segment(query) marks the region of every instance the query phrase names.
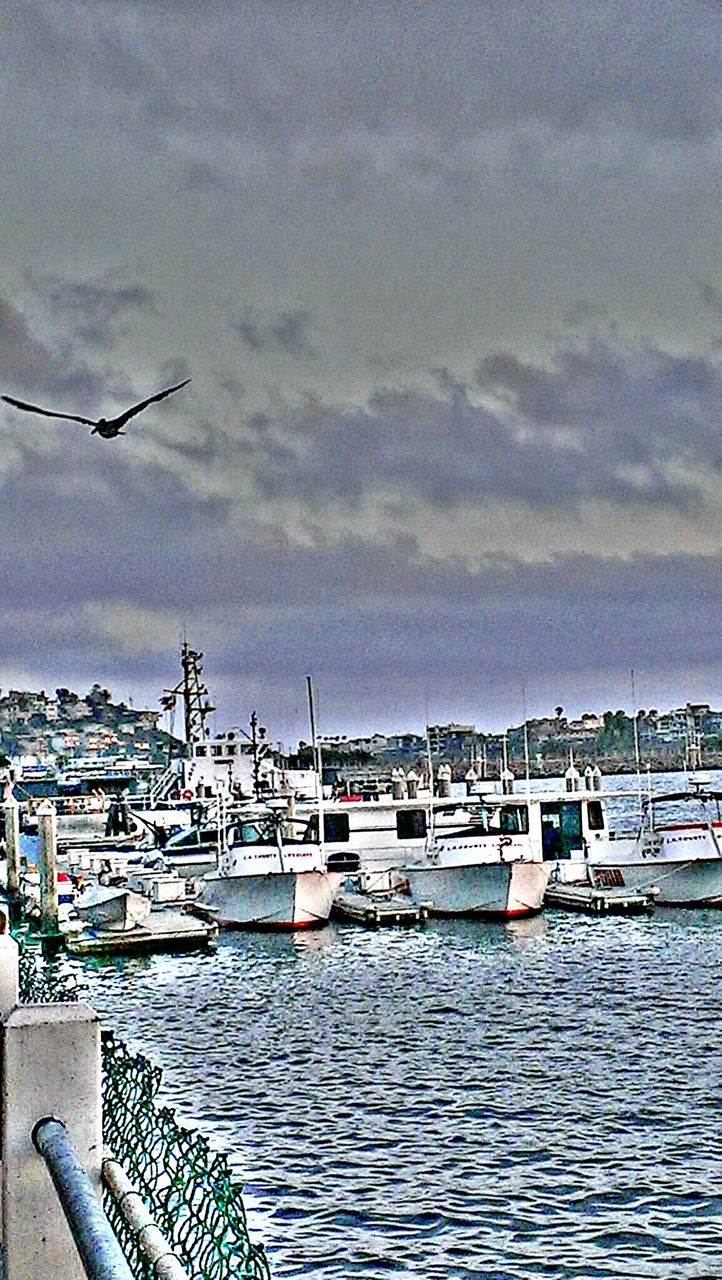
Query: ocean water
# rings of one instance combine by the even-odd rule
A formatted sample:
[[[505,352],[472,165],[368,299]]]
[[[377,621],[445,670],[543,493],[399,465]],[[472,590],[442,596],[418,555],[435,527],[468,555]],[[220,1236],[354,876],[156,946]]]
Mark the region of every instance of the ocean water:
[[[430,1280],[631,1277],[684,1280],[722,1277],[722,1057],[718,1005],[722,964],[722,911],[659,909],[651,919],[593,919],[553,912],[515,922],[445,921],[410,930],[368,931],[346,924],[297,935],[225,934],[215,954],[86,962],[79,966],[92,1003],[124,1039],[164,1067],[163,1098],[228,1154],[243,1183],[252,1236],[267,1247],[273,1275],[368,1280],[387,1273]]]
[[[454,1278],[719,1277],[722,1273],[722,1189],[720,1183],[722,1067],[718,1004],[722,953],[722,915],[712,911],[659,911],[651,920],[591,919],[554,913],[514,923],[438,922],[414,931],[371,931],[335,925],[304,936],[226,935],[213,956],[155,957],[83,966],[91,1001],[126,1040],[164,1066],[164,1096],[219,1149],[228,1150],[244,1184],[252,1234],[268,1248],[274,1276],[375,1277],[385,1272],[443,1280]]]

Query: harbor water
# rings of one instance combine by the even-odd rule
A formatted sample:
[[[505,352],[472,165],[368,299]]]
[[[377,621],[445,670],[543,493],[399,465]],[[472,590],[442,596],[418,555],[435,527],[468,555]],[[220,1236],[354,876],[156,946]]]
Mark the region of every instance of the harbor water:
[[[653,918],[590,918],[552,913],[504,924],[475,921],[430,922],[423,928],[374,932],[343,924],[296,935],[226,934],[215,954],[76,963],[91,1002],[121,1036],[164,1068],[163,1098],[231,1158],[244,1184],[252,1236],[266,1245],[274,1278],[302,1276],[368,1280],[385,1273],[436,1280],[486,1276],[498,1280],[584,1280],[604,1276],[699,1280],[722,1276],[722,1188],[720,1162],[722,1063],[717,1004],[722,957],[722,911],[659,909]]]

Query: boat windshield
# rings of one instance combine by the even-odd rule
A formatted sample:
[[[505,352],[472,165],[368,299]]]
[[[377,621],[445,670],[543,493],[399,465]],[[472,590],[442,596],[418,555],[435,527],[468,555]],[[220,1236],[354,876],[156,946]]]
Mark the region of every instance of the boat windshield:
[[[257,819],[252,821],[239,821],[234,824],[232,836],[235,844],[248,845],[263,844],[261,845],[276,844],[276,837],[275,826],[272,820],[266,819]]]
[[[722,820],[721,798],[720,793],[698,794],[686,792],[659,795],[651,797],[651,807],[652,825],[658,829],[670,826],[683,825],[705,825]],[[644,798],[645,820],[648,824],[650,820],[650,805],[649,798]]]
[[[487,835],[491,836],[525,834],[529,833],[529,819],[528,806],[524,804],[480,806],[470,812],[471,822],[457,831],[442,833],[444,839],[473,835]]]
[[[529,818],[528,807],[525,803],[492,807],[486,807],[481,810],[481,820],[485,825],[485,829],[490,834],[526,834],[529,830]]]

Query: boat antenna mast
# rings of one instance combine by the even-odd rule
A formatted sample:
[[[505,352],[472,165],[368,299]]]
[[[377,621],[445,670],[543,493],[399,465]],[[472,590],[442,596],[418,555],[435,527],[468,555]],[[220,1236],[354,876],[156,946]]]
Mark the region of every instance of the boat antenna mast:
[[[251,745],[253,787],[255,800],[260,800],[261,786],[261,768],[262,762],[272,751],[271,745],[267,740],[267,728],[259,723],[257,714],[255,710],[251,714],[249,725],[251,733],[241,730],[242,734]]]
[[[322,753],[317,731],[312,676],[306,675],[309,717],[314,770],[317,782],[317,803],[319,848],[322,853],[325,840],[325,821],[322,764]]]
[[[631,668],[630,675],[633,717],[633,737],[638,796],[638,801],[640,824],[643,820],[643,803],[641,773],[641,759],[638,714],[634,670]]]
[[[209,700],[207,688],[202,680],[202,653],[191,648],[185,638],[182,644],[181,654],[182,678],[173,690],[165,690],[160,703],[166,711],[173,709],[178,698],[182,699],[184,711],[184,724],[186,743],[192,744],[204,741],[208,737],[207,718],[216,708]]]

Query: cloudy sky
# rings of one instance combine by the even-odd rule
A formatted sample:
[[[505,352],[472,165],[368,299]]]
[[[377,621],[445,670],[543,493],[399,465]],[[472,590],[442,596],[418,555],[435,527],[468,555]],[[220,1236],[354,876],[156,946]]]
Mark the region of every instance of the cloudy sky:
[[[631,706],[630,668],[644,707],[721,698],[722,573],[720,8],[715,0],[417,0],[205,0],[6,0],[3,6],[2,236],[0,240],[0,359],[3,392],[66,412],[106,416],[184,376],[193,383],[106,443],[79,425],[31,417],[4,404],[0,413],[1,687],[87,687],[96,679],[150,706],[176,677],[180,634],[206,652],[205,675],[219,705],[218,726],[245,720],[253,707],[286,742],[306,734],[304,674],[313,673],[324,731],[356,733],[460,718],[493,729],[529,714]]]

